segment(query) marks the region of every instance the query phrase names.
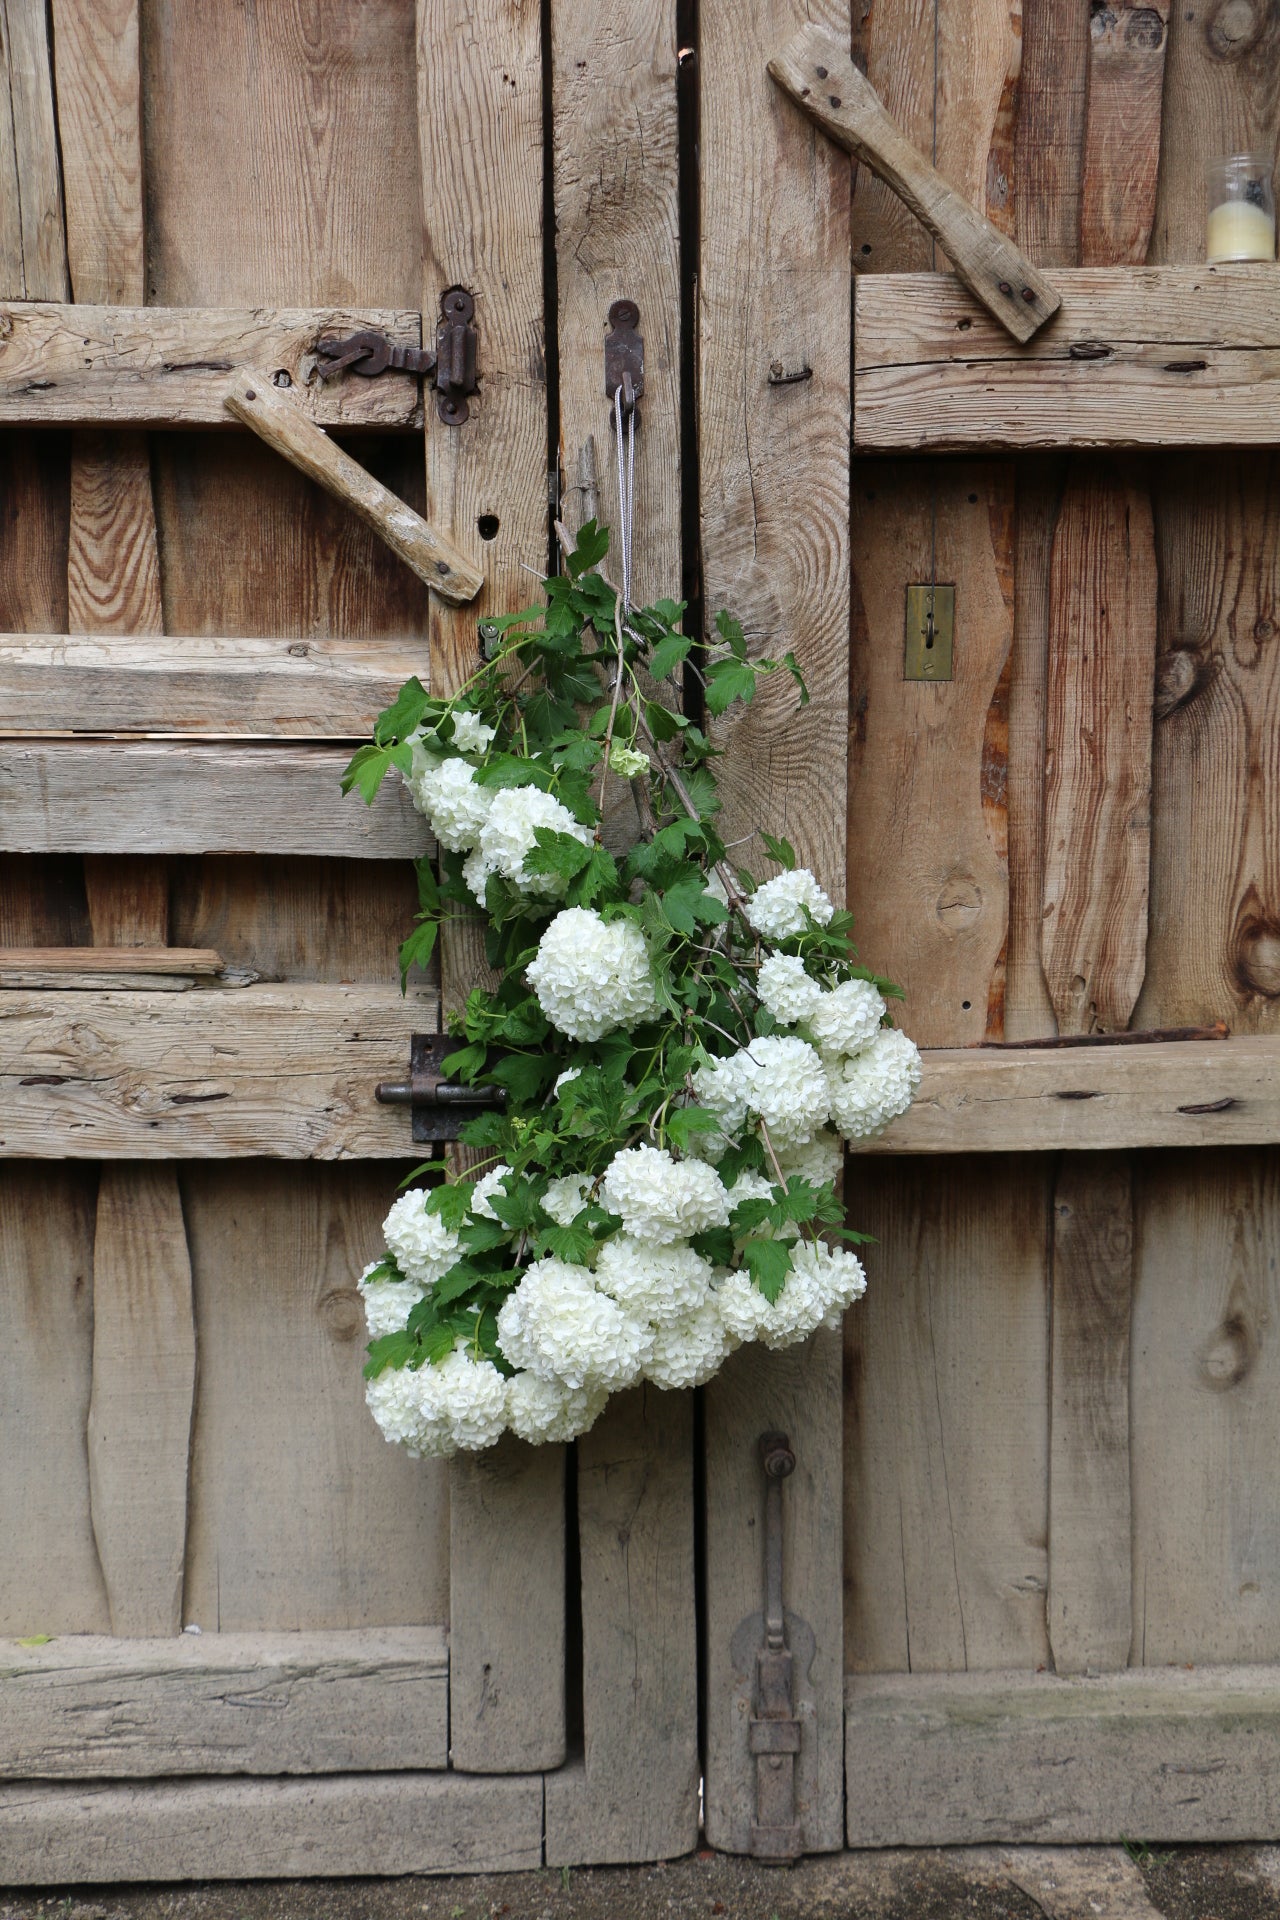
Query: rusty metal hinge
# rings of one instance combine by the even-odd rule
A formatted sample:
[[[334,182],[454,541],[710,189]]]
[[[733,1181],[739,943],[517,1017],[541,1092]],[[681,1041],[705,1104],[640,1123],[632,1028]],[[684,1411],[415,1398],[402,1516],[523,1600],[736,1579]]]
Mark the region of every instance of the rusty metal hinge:
[[[454,1036],[438,1034],[412,1034],[409,1079],[396,1082],[379,1082],[374,1093],[379,1103],[409,1106],[412,1117],[412,1140],[418,1144],[458,1139],[460,1126],[475,1110],[503,1107],[506,1095],[501,1088],[465,1086],[445,1079],[442,1068],[445,1057],[457,1051],[460,1043]]]
[[[623,419],[631,415],[644,391],[644,342],[638,330],[640,318],[638,304],[628,299],[613,301],[608,311],[609,330],[604,339],[605,391],[611,402],[621,390]]]
[[[478,337],[474,322],[474,299],[464,288],[454,287],[443,293],[434,349],[393,342],[377,329],[362,329],[348,336],[325,336],[316,343],[317,374],[326,381],[348,371],[372,379],[389,370],[404,371],[429,378],[434,386],[438,415],[445,424],[460,425],[469,417],[468,399],[478,392],[477,358]]]
[[[796,1765],[801,1746],[802,1725],[793,1708],[793,1654],[788,1645],[783,1596],[782,1482],[793,1472],[797,1461],[787,1435],[771,1431],[761,1437],[758,1449],[766,1478],[765,1545],[766,1579],[763,1644],[757,1653],[754,1708],[749,1725],[749,1752],[756,1757],[756,1815],[751,1825],[750,1848],[752,1856],[777,1865],[794,1861],[802,1852],[802,1831],[796,1816]]]

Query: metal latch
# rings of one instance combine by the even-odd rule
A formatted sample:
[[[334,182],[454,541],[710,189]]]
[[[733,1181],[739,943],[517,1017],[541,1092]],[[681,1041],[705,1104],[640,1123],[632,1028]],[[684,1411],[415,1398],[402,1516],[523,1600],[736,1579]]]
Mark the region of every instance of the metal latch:
[[[469,416],[468,398],[478,391],[477,361],[478,337],[474,323],[474,299],[464,288],[454,286],[443,294],[434,349],[393,342],[377,329],[362,329],[348,336],[325,336],[316,343],[317,373],[326,382],[347,371],[372,379],[389,370],[404,371],[433,379],[438,415],[445,424],[461,425]]]
[[[637,402],[644,392],[644,342],[638,330],[640,318],[638,304],[628,299],[613,301],[608,311],[609,330],[604,340],[605,390],[611,403],[621,389],[623,418],[627,418],[635,411]]]
[[[457,1139],[461,1125],[475,1110],[499,1108],[505,1104],[505,1093],[501,1088],[464,1086],[446,1079],[442,1071],[445,1058],[458,1050],[460,1043],[454,1036],[437,1034],[412,1034],[409,1079],[398,1082],[379,1082],[374,1095],[381,1104],[407,1105],[411,1110],[413,1142],[426,1143]]]
[[[782,1482],[794,1471],[796,1459],[787,1435],[771,1431],[760,1438],[760,1456],[766,1478],[764,1643],[757,1653],[754,1709],[749,1724],[749,1752],[756,1757],[756,1815],[751,1825],[750,1854],[764,1861],[781,1865],[795,1860],[802,1851],[801,1827],[796,1817],[796,1764],[801,1745],[801,1721],[795,1716],[793,1697],[793,1655],[788,1645],[783,1596]]]

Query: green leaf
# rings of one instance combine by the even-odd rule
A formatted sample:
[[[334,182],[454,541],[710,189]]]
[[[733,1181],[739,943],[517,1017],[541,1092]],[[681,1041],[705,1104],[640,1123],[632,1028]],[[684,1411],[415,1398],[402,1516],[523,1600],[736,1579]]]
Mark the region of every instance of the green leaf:
[[[554,1225],[535,1235],[534,1248],[540,1254],[548,1254],[571,1264],[580,1265],[589,1261],[596,1251],[596,1240],[588,1227],[575,1221],[568,1226]]]
[[[341,777],[341,789],[345,795],[355,787],[367,804],[371,805],[392,762],[392,750],[367,743],[356,751]]]
[[[387,746],[393,741],[402,741],[418,727],[431,702],[429,694],[416,676],[411,676],[401,688],[393,704],[378,715],[374,728],[374,739],[378,746]]]
[[[402,994],[406,990],[408,973],[413,966],[425,969],[428,965],[436,946],[440,922],[437,918],[428,919],[420,918],[412,931],[399,950],[399,965]]]
[[[513,1230],[495,1221],[482,1220],[467,1222],[460,1231],[461,1243],[467,1254],[483,1254],[508,1245]]]
[[[692,637],[675,632],[668,634],[654,646],[649,658],[649,670],[655,679],[665,678],[685,660],[693,643]]]
[[[18,1643],[22,1648],[34,1648],[50,1644],[54,1637],[45,1633],[38,1633],[19,1638]]]
[[[793,650],[788,650],[784,657],[783,663],[790,673],[799,688],[800,698],[799,703],[802,707],[810,703],[810,695],[804,677]]]
[[[591,848],[572,835],[543,827],[535,828],[535,845],[525,854],[523,868],[524,874],[554,876],[570,881],[587,866],[591,858]]]
[[[489,1196],[489,1205],[501,1222],[511,1230],[525,1230],[535,1228],[544,1217],[537,1197],[529,1181],[522,1181],[514,1193],[496,1190]]]
[[[468,1180],[443,1184],[433,1189],[427,1198],[425,1209],[427,1214],[437,1216],[448,1229],[455,1230],[466,1220],[476,1182]]]
[[[492,1071],[491,1078],[498,1085],[504,1087],[517,1105],[526,1105],[535,1100],[552,1077],[558,1062],[549,1057],[515,1053],[499,1061]]]
[[[565,896],[567,906],[591,907],[604,892],[616,896],[621,885],[617,864],[613,856],[603,848],[593,846],[586,864],[570,883]]]
[[[797,858],[795,851],[789,840],[776,838],[766,832],[761,832],[761,839],[770,858],[789,872],[795,869]]]
[[[734,1253],[734,1241],[732,1231],[727,1227],[709,1229],[692,1237],[691,1245],[700,1256],[717,1266],[731,1265]]]
[[[534,786],[548,792],[554,783],[554,776],[551,770],[538,761],[504,753],[491,753],[482,765],[475,770],[475,782],[486,787],[507,788]]]
[[[721,661],[707,669],[705,697],[707,711],[713,715],[722,715],[737,698],[749,703],[754,693],[756,685],[756,671],[754,667],[736,660]]]
[[[416,1339],[406,1331],[399,1331],[373,1340],[368,1347],[369,1358],[363,1370],[364,1377],[370,1379],[375,1378],[389,1367],[402,1368],[417,1357],[418,1349]]]
[[[791,1267],[791,1253],[788,1245],[780,1240],[754,1239],[747,1242],[743,1252],[743,1259],[757,1288],[772,1306],[781,1294]]]
[[[674,1109],[668,1116],[666,1122],[666,1132],[669,1139],[682,1151],[687,1151],[691,1140],[697,1134],[713,1133],[719,1130],[719,1118],[707,1109],[694,1105]]]
[[[584,523],[578,532],[574,549],[566,561],[569,574],[575,581],[603,560],[608,550],[609,542],[608,529],[599,527],[593,517]]]
[[[746,653],[746,644],[743,630],[739,622],[723,608],[717,614],[715,622],[716,628],[721,638],[730,648],[735,658],[744,660]]]
[[[477,1074],[484,1069],[487,1058],[487,1046],[475,1042],[445,1057],[442,1062],[442,1072],[447,1079],[460,1081],[464,1084],[472,1084]]]
[[[440,893],[434,869],[430,860],[423,858],[414,861],[417,882],[419,907],[422,914],[438,914],[440,906]]]
[[[438,1308],[453,1304],[486,1278],[468,1263],[461,1261],[435,1283],[431,1291],[432,1304]]]

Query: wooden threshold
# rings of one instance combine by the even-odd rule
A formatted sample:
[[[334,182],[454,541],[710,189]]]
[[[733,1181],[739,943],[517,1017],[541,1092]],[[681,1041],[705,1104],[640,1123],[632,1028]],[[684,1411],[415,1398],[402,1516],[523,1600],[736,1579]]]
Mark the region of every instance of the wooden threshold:
[[[1013,341],[952,274],[859,275],[855,293],[854,444],[858,451],[1263,445],[1280,443],[1280,265],[1054,269],[1062,306],[1050,322],[1023,346]]]
[[[1272,1839],[1280,1822],[1280,1666],[1236,1666],[1212,1668],[1132,1668],[1088,1678],[1026,1672],[849,1676],[846,1685],[847,1836],[850,1847],[965,1845],[980,1841],[1069,1844],[1115,1843],[1133,1835],[1152,1842],[1213,1842]]]
[[[420,430],[424,422],[418,377],[390,371],[371,379],[347,373],[325,384],[314,373],[319,338],[374,328],[397,344],[420,345],[421,324],[418,312],[384,308],[195,309],[154,307],[138,308],[0,301],[0,425],[31,427],[99,426],[163,428],[231,426],[224,404],[229,373],[244,366],[261,369],[321,426],[337,429]]]
[[[0,1676],[5,1710],[0,1722],[0,1779],[149,1778],[154,1775],[303,1774],[392,1770],[443,1770],[448,1764],[448,1651],[440,1627],[325,1632],[195,1633],[152,1639],[69,1635],[35,1647],[0,1639]]]

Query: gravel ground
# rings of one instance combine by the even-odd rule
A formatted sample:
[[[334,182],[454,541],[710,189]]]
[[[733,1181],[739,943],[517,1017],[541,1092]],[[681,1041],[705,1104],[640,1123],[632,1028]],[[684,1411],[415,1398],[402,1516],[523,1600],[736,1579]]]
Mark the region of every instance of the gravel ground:
[[[663,1920],[675,1916],[722,1916],[725,1920],[1034,1920],[1280,1920],[1280,1848],[1235,1846],[1218,1848],[983,1848],[846,1854],[807,1861],[781,1871],[709,1852],[650,1867],[566,1870],[499,1876],[225,1883],[171,1887],[120,1887],[0,1893],[0,1920]]]

